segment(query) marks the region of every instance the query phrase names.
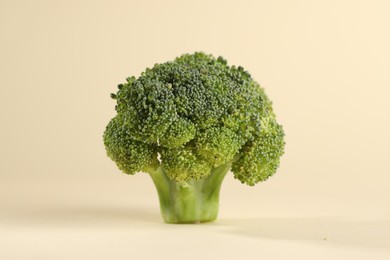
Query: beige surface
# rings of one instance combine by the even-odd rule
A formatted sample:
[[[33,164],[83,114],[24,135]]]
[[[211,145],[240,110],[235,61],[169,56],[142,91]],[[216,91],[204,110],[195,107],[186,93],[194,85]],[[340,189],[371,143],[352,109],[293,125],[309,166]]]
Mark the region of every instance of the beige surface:
[[[198,259],[208,256],[229,259],[390,259],[390,165],[388,160],[390,143],[390,76],[390,22],[388,1],[93,1],[3,1],[0,5],[0,259]],[[183,53],[199,50],[223,56],[232,64],[242,65],[264,86],[287,133],[287,148],[278,173],[268,181],[251,188],[242,185],[230,176],[225,181],[221,196],[220,221],[205,225],[168,225],[161,223],[156,195],[150,179],[144,174],[129,176],[121,174],[106,156],[101,138],[105,126],[114,114],[114,102],[108,97],[127,76],[138,75],[145,67],[171,59]]]

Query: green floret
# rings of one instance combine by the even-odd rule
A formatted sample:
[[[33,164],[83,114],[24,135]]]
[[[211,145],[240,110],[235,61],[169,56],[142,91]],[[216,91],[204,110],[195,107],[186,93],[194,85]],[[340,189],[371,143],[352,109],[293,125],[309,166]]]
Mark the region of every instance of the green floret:
[[[189,149],[183,148],[176,149],[161,149],[162,168],[165,173],[170,179],[178,181],[186,181],[192,179],[197,180],[205,178],[209,176],[212,168],[210,164],[203,159],[198,156],[193,152]]]
[[[171,123],[167,130],[164,134],[159,140],[159,145],[170,148],[178,147],[181,146],[185,144],[194,138],[196,131],[195,125],[191,122],[183,118],[178,118],[177,120]]]
[[[241,147],[239,138],[234,132],[227,128],[223,127],[215,127],[204,130],[206,131],[199,134],[196,140],[196,150],[198,154],[199,154],[214,167],[218,167],[218,166],[226,163],[232,161],[235,155]]]
[[[275,173],[279,165],[280,158],[283,154],[284,142],[284,133],[282,128],[276,122],[273,118],[268,118],[261,123],[267,123],[262,125],[262,129],[259,135],[253,140],[244,146],[239,156],[239,159],[234,162],[232,166],[232,170],[235,178],[239,179],[241,182],[252,186],[261,181],[264,181]]]
[[[138,78],[132,77],[127,78],[125,83],[118,85],[118,91],[110,96],[118,102],[115,107],[117,114],[109,123],[104,134],[104,142],[108,155],[123,172],[130,174],[141,171],[149,173],[158,191],[164,220],[172,223],[211,221],[217,216],[219,190],[224,176],[231,169],[236,179],[251,186],[272,176],[276,171],[285,146],[283,128],[277,123],[272,104],[262,88],[242,66],[229,66],[226,60],[221,57],[216,58],[201,52],[185,54],[171,61],[155,65],[151,68],[147,68]]]
[[[125,122],[122,118],[117,116],[118,117],[113,118],[107,126],[104,135],[104,143],[106,147],[107,154],[117,165],[120,170],[128,174],[134,174],[139,171],[149,170],[147,168],[155,168],[158,163],[157,158],[157,151],[155,146],[132,139],[132,134],[126,126]]]
[[[125,117],[134,127],[133,135],[136,139],[148,142],[153,144],[157,143],[158,138],[162,136],[171,124],[176,119],[176,109],[173,100],[174,98],[172,92],[166,87],[164,83],[156,79],[147,77],[143,74],[137,81],[130,80],[130,82],[119,86],[121,86],[116,96],[117,102],[117,112]]]

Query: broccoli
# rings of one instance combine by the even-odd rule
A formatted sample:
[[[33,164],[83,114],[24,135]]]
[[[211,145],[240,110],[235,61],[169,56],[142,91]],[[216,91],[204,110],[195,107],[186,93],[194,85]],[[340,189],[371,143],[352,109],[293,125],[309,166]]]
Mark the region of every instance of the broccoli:
[[[252,79],[250,74],[240,66],[229,66],[223,57],[216,58],[201,52],[191,54],[185,54],[172,61],[154,65],[152,69],[148,68],[137,78],[133,77],[127,78],[126,83],[118,85],[118,92],[110,96],[118,102],[115,107],[117,114],[108,124],[104,133],[104,144],[108,155],[124,173],[133,175],[137,172],[145,172],[150,175],[156,187],[159,197],[161,213],[166,223],[195,223],[212,221],[216,219],[218,212],[221,183],[229,170],[233,172],[235,178],[243,183],[251,186],[272,176],[276,171],[285,146],[283,129],[276,121],[271,102],[260,85]]]

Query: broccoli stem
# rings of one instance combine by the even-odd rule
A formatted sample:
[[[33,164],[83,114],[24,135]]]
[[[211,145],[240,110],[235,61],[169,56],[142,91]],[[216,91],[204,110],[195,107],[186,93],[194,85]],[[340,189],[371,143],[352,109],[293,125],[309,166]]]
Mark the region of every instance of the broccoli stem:
[[[231,167],[231,163],[228,163],[212,169],[209,177],[201,180],[191,180],[183,182],[179,182],[169,179],[164,172],[161,167],[150,173],[158,193],[160,204],[161,213],[165,222],[170,223],[197,223],[213,221],[217,218],[219,206],[219,195],[222,182],[226,174]]]

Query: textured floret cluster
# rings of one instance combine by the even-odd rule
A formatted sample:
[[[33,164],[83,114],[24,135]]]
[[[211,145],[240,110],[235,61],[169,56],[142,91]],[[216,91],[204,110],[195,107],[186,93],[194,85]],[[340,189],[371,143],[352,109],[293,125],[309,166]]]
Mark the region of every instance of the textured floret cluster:
[[[268,178],[275,173],[284,150],[284,133],[282,128],[277,122],[270,102],[260,85],[251,78],[250,74],[241,67],[229,66],[222,57],[216,58],[210,55],[198,52],[193,54],[185,54],[170,62],[158,64],[142,73],[138,78],[130,77],[127,82],[118,86],[119,91],[111,96],[117,101],[116,109],[117,114],[109,123],[104,134],[104,142],[108,155],[124,173],[131,174],[141,171],[150,172],[160,168],[170,179],[178,182],[192,180],[199,180],[207,178],[214,168],[230,163],[234,177],[249,185],[253,185]]]

